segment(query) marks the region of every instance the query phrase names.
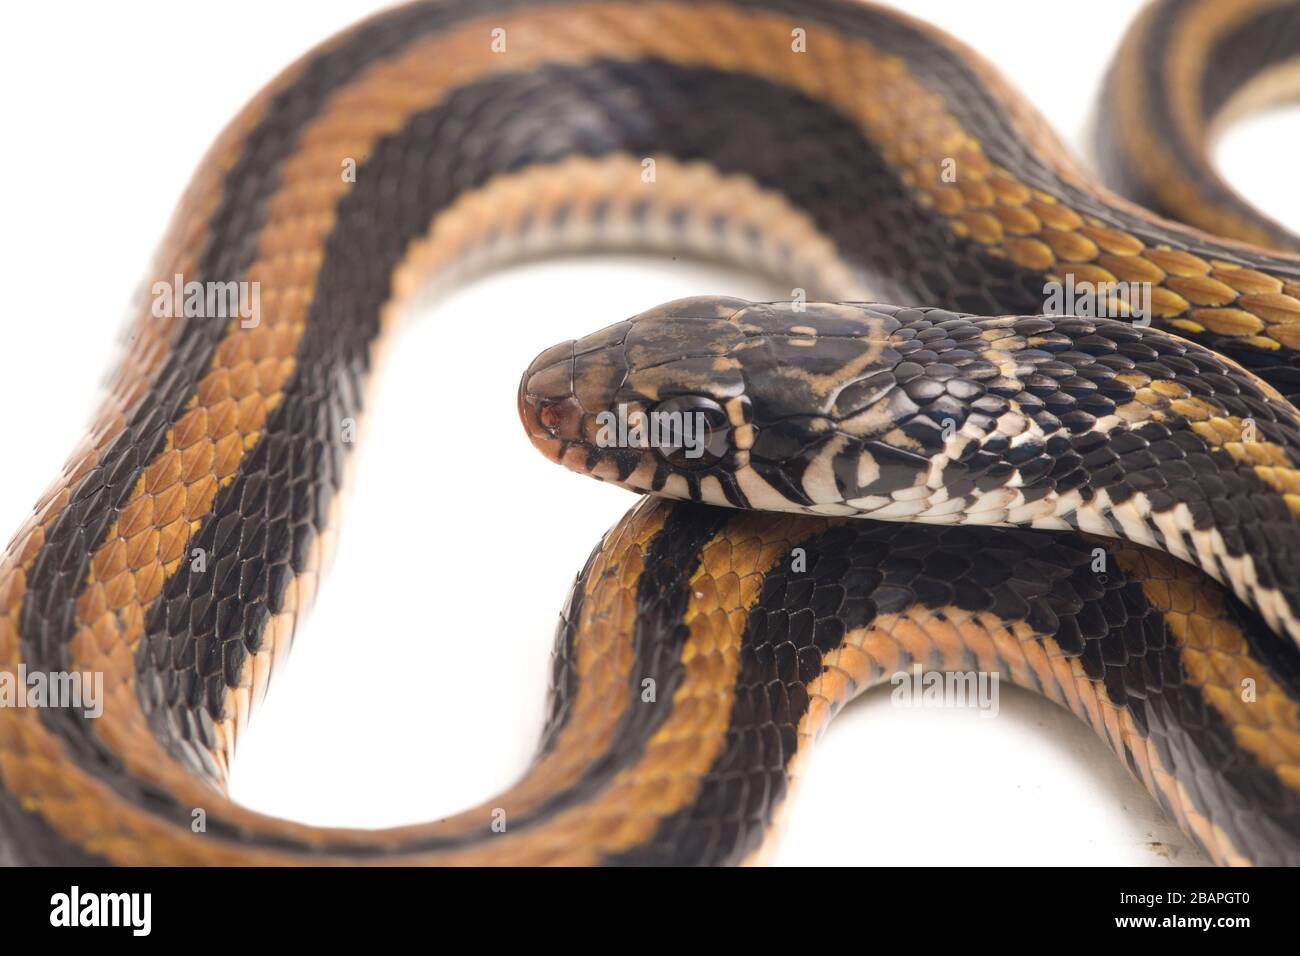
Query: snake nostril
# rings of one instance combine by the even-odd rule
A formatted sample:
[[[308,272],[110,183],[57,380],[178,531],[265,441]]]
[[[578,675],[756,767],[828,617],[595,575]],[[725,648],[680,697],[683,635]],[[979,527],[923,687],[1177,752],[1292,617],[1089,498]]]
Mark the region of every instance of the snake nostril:
[[[563,417],[557,403],[548,403],[541,404],[538,410],[538,419],[542,426],[552,433],[558,430],[562,423]]]
[[[583,412],[581,406],[572,397],[559,399],[533,395],[521,394],[521,412],[526,428],[534,439],[548,442],[557,439],[570,442],[582,440]]]

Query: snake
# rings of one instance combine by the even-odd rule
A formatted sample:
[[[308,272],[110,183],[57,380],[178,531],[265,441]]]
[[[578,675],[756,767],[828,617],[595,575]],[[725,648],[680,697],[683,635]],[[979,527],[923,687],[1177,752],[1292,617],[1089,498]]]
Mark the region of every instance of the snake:
[[[0,564],[0,675],[102,675],[102,714],[67,706],[0,706],[0,861],[19,865],[714,865],[769,861],[814,743],[849,700],[905,671],[994,674],[1062,705],[1092,728],[1211,862],[1233,865],[1300,864],[1300,260],[1294,235],[1240,198],[1214,171],[1209,148],[1229,118],[1300,89],[1300,4],[1283,0],[1160,0],[1145,7],[1118,47],[1093,124],[1099,174],[1083,164],[991,62],[944,32],[896,10],[850,0],[427,0],[383,11],[316,47],[272,80],[218,135],[185,191],[134,304],[123,357],[88,433],[10,543]],[[288,651],[332,552],[355,434],[393,329],[424,290],[531,257],[625,249],[725,262],[790,284],[789,302],[757,303],[716,295],[679,299],[541,352],[522,377],[516,402],[528,439],[550,461],[643,495],[596,547],[560,611],[537,756],[507,791],[443,819],[388,829],[317,827],[252,811],[226,792],[234,750]],[[696,443],[603,433],[612,417],[699,424]],[[219,308],[227,290],[257,289],[255,315]],[[454,453],[466,472],[501,466],[473,445]],[[493,319],[482,324],[484,362],[494,335],[523,335]]]

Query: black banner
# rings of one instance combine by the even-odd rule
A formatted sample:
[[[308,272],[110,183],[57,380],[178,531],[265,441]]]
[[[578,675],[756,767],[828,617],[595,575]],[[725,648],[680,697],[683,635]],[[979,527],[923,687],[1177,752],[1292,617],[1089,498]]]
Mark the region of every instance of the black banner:
[[[172,943],[205,940],[240,943],[383,941],[398,933],[446,933],[449,941],[471,931],[488,943],[514,933],[581,938],[586,927],[608,940],[611,931],[669,946],[685,921],[713,923],[724,936],[793,932],[797,938],[812,929],[807,918],[822,910],[813,922],[857,922],[858,932],[947,937],[959,932],[998,936],[1036,928],[1070,939],[1201,935],[1231,939],[1244,932],[1285,932],[1294,922],[1294,876],[1288,870],[1138,869],[869,869],[863,872],[780,869],[738,871],[634,870],[604,871],[353,869],[105,870],[37,869],[0,871],[0,907],[5,943],[13,945],[33,936],[112,940],[130,946],[150,940]]]

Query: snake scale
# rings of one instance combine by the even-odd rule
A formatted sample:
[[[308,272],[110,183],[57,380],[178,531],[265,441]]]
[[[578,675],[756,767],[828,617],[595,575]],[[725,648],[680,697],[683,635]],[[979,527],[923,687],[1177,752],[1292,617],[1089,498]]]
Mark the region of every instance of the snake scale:
[[[101,716],[66,707],[0,707],[0,859],[21,864],[723,864],[764,860],[813,742],[848,699],[908,668],[994,673],[1062,704],[1094,728],[1194,842],[1218,864],[1300,864],[1300,415],[1300,264],[1295,237],[1234,196],[1205,158],[1214,129],[1237,111],[1297,90],[1300,4],[1278,0],[1160,0],[1145,9],[1119,48],[1095,124],[1108,190],[1077,164],[1030,105],[971,49],[902,13],[849,0],[427,0],[385,11],[321,45],[280,74],[220,134],[186,190],[147,279],[256,286],[258,318],[162,315],[144,300],[100,417],[6,551],[0,570],[0,673],[102,673],[106,690]],[[330,551],[354,424],[387,333],[420,285],[543,253],[644,249],[725,261],[774,276],[801,291],[791,303],[757,304],[719,297],[679,300],[542,353],[521,380],[518,408],[531,441],[550,459],[597,478],[648,493],[597,545],[560,614],[545,727],[535,761],[509,791],[444,820],[387,830],[316,828],[251,812],[223,791],[235,745],[289,647]],[[708,434],[699,450],[597,440],[601,416],[671,410],[698,415]],[[1044,314],[1053,287],[1140,289],[1145,299],[1092,295],[1120,314]]]

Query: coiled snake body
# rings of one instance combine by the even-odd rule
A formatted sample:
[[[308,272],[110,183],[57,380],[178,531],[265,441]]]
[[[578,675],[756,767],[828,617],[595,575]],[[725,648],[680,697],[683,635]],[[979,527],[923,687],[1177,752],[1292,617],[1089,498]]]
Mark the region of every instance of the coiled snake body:
[[[10,546],[0,567],[0,671],[103,672],[107,699],[98,720],[68,708],[0,708],[0,857],[16,863],[730,863],[762,859],[812,740],[853,695],[907,668],[995,672],[1063,704],[1092,726],[1216,863],[1300,863],[1300,416],[1300,264],[1291,235],[1239,202],[1206,165],[1203,146],[1216,119],[1278,87],[1300,49],[1300,5],[1282,2],[1157,2],[1121,46],[1099,117],[1108,171],[1127,195],[1227,239],[1164,219],[1096,185],[991,66],[953,40],[896,12],[836,0],[721,0],[707,3],[436,0],[387,11],[322,45],[279,76],[222,133],[185,194],[149,279],[259,284],[259,321],[159,317],[145,304],[100,420]],[[540,355],[520,383],[520,413],[535,446],[568,467],[648,493],[593,552],[561,615],[543,743],[529,772],[505,794],[437,823],[377,831],[314,828],[249,812],[221,791],[235,743],[288,645],[328,551],[348,444],[339,425],[359,418],[374,351],[418,282],[546,251],[651,248],[727,260],[772,273],[805,292],[792,307],[714,298],[677,301]],[[669,408],[702,416],[709,433],[701,453],[596,440],[600,413],[646,415]],[[1121,318],[1040,316],[1051,285],[1144,289],[1146,309],[1106,293]],[[867,294],[925,308],[860,304]],[[507,832],[492,827],[494,807],[509,812]]]

